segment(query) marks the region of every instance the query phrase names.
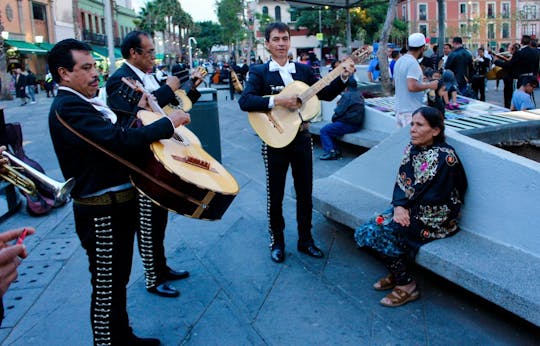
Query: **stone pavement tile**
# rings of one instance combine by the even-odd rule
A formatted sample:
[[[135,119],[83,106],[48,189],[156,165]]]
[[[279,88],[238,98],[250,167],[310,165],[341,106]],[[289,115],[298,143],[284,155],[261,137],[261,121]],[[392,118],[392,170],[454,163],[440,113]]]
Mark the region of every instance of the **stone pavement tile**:
[[[137,336],[152,337],[157,337],[166,345],[179,345],[187,338],[196,321],[200,320],[215,299],[220,289],[220,283],[207,269],[207,265],[188,249],[184,248],[177,252],[169,253],[170,257],[176,259],[170,264],[177,265],[181,262],[182,268],[188,268],[191,274],[189,278],[182,280],[169,282],[182,293],[178,298],[166,298],[148,293],[144,287],[144,279],[141,275],[131,284],[128,290],[128,311],[134,332]]]
[[[268,293],[271,289],[276,276],[282,267],[270,260],[266,232],[254,230],[254,226],[258,221],[253,222],[250,216],[239,220],[218,243],[211,247],[202,260],[208,265],[208,269],[219,283],[221,287],[234,304],[236,309],[242,313],[245,320],[251,320],[255,318]]]
[[[49,284],[46,289],[39,295],[37,300],[25,314],[24,318],[19,321],[16,328],[2,344],[9,345],[72,345],[89,346],[92,342],[89,314],[90,298],[90,275],[88,271],[88,263],[86,255],[83,249],[79,247],[69,261],[65,261],[64,265],[58,274]]]
[[[228,296],[224,291],[220,291],[200,319],[193,326],[188,336],[183,340],[181,340],[183,344],[207,346],[208,345],[236,346],[243,345],[265,345],[267,344],[252,326],[251,321],[241,318],[235,310],[235,308]]]
[[[420,302],[415,302],[399,308],[387,308],[383,307],[373,310],[372,320],[370,324],[370,345],[428,345],[426,338],[424,318]]]
[[[426,317],[426,330],[429,343],[433,345],[446,345],[457,339],[466,344],[510,345],[508,344],[535,345],[540,339],[540,328],[535,327],[503,309],[449,282],[442,278],[436,277],[432,274],[426,273],[423,285],[424,299],[424,309]],[[457,331],[455,325],[461,325]]]
[[[307,270],[295,256],[290,256],[283,265],[283,269],[276,280],[254,323],[255,327],[259,330],[264,339],[271,345],[366,345],[370,337],[368,328],[370,316],[339,291],[332,288],[321,282],[320,277]]]
[[[44,287],[33,287],[35,288],[13,289],[10,288],[3,298],[3,300],[5,311],[5,317],[2,323],[2,328],[12,328],[23,318],[25,314],[31,307],[42,292]]]

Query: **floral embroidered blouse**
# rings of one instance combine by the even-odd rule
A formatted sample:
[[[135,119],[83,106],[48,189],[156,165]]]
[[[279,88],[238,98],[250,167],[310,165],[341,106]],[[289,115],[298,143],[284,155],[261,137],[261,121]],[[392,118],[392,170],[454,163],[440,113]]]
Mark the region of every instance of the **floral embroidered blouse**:
[[[457,221],[467,184],[466,176],[462,165],[453,147],[445,143],[435,143],[431,146],[418,147],[411,144],[407,145],[399,169],[393,195],[392,205],[404,207],[410,211],[411,226],[425,238],[443,238],[458,230]]]

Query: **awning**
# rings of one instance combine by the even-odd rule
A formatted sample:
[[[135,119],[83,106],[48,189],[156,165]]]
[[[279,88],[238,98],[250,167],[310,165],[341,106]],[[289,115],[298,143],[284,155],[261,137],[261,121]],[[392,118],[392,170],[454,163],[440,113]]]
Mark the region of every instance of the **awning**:
[[[55,45],[56,44],[46,42],[40,43],[39,43],[36,45],[43,49],[46,49],[47,51],[51,51],[52,49]]]
[[[90,45],[94,52],[104,57],[108,58],[108,48],[104,46]],[[122,58],[122,56],[119,48],[114,48],[114,54],[116,59],[118,59]]]
[[[4,40],[4,43],[8,45],[12,48],[15,49],[21,53],[25,54],[46,55],[48,51],[35,45],[34,44],[23,41],[15,40]]]

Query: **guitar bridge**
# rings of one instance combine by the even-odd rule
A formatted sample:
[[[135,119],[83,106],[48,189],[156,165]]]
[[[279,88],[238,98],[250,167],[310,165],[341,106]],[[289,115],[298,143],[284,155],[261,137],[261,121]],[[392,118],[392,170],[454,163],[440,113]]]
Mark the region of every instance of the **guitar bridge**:
[[[212,168],[211,167],[210,162],[190,156],[183,157],[175,155],[171,155],[173,159],[204,169],[209,171],[216,172],[216,170]]]
[[[283,127],[279,124],[279,123],[274,117],[271,112],[267,112],[265,113],[270,123],[276,128],[279,133],[283,133],[284,131]]]

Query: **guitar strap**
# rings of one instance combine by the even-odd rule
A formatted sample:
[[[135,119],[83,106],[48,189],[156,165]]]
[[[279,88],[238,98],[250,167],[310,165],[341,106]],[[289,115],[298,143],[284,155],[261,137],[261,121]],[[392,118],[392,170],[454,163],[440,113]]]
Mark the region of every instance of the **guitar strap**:
[[[72,127],[56,112],[56,117],[61,124],[78,137],[88,144],[116,160],[130,169],[144,177],[155,184],[168,191],[200,207],[208,204],[203,201],[200,201],[172,187],[171,186],[160,181],[150,174],[146,172],[136,165],[122,158],[118,155],[104,148],[98,144],[89,139],[85,137]]]

